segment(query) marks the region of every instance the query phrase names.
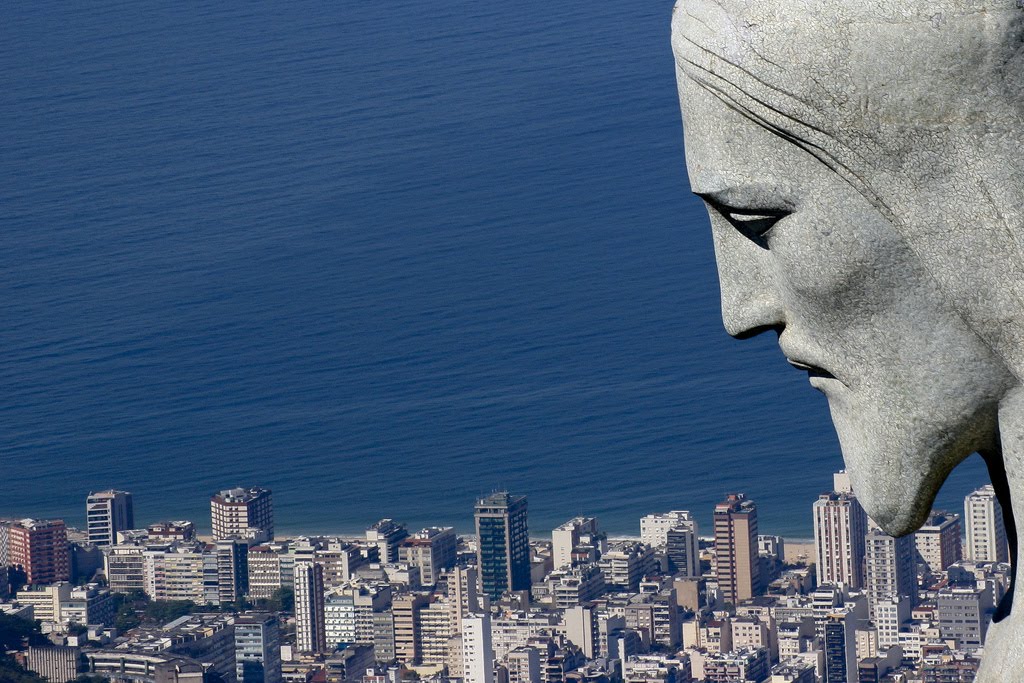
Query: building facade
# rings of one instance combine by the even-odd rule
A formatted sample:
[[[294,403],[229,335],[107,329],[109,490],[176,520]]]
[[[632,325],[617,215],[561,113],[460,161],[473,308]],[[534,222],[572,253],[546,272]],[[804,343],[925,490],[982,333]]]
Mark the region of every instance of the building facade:
[[[914,535],[916,548],[921,561],[927,565],[929,571],[936,573],[942,571],[952,564],[962,559],[961,525],[959,516],[951,513],[933,511],[926,522]]]
[[[965,497],[964,523],[966,528],[967,550],[968,558],[976,562],[1008,562],[1008,548],[1003,513],[993,487],[990,483],[976,490]]]
[[[280,651],[280,636],[278,622],[275,616],[265,613],[245,613],[235,618],[235,658],[237,683],[281,683],[282,677]]]
[[[43,520],[25,519],[8,525],[8,564],[19,568],[25,572],[27,584],[48,584],[70,580],[70,559],[65,523],[61,520]]]
[[[760,594],[761,588],[757,540],[758,530],[756,505],[742,494],[730,494],[726,500],[716,505],[714,513],[715,548],[715,568],[720,590],[725,601],[735,604]]]
[[[214,540],[237,538],[246,540],[251,545],[274,540],[274,523],[271,491],[262,487],[226,489],[211,496],[211,513],[212,535]]]
[[[475,524],[478,541],[477,562],[483,593],[495,600],[507,591],[529,590],[531,585],[530,564],[530,554],[527,519],[527,498],[522,495],[512,495],[507,492],[498,492],[478,500],[475,509]]]
[[[874,618],[875,605],[881,600],[909,597],[911,606],[916,604],[917,599],[916,550],[912,536],[897,538],[891,536],[874,527],[865,537],[865,584],[871,616]]]
[[[578,563],[577,556],[582,555],[587,556],[583,561],[593,561],[599,558],[599,532],[596,518],[579,516],[567,521],[552,531],[552,555],[553,569],[559,569],[573,566]]]
[[[323,568],[319,564],[303,562],[295,565],[294,581],[296,632],[296,646],[299,652],[313,653],[325,651],[327,644],[325,628],[325,601],[323,575]]]
[[[117,490],[108,490],[89,494],[86,503],[87,527],[88,539],[90,543],[101,547],[117,544],[117,532],[134,529],[133,501],[131,493]]]
[[[862,588],[864,581],[865,536],[868,530],[868,519],[865,511],[853,493],[834,492],[823,494],[813,504],[815,547],[817,562],[818,582],[824,584],[843,585],[853,589]]]
[[[436,584],[441,572],[455,566],[458,540],[453,527],[433,528],[426,528],[403,540],[398,548],[399,561],[420,567],[421,584],[428,586]]]

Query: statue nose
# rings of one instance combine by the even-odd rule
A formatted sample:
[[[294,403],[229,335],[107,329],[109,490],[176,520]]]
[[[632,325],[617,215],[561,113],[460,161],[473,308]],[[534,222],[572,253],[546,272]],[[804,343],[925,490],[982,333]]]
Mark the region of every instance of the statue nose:
[[[748,338],[769,330],[781,331],[785,324],[781,306],[772,298],[758,295],[740,300],[734,297],[726,295],[723,290],[722,303],[722,312],[724,325],[728,334],[739,339]]]
[[[771,253],[736,235],[727,235],[725,239],[716,239],[715,243],[721,291],[721,304],[723,321],[727,333],[736,338],[746,338],[768,330],[780,331],[786,322],[783,303],[776,282]]]

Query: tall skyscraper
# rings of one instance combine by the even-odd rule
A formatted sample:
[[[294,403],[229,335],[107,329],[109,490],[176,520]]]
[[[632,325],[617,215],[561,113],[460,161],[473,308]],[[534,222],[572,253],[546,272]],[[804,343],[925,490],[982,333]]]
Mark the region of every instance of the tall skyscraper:
[[[497,492],[478,500],[475,509],[475,523],[478,540],[478,565],[483,593],[496,600],[506,591],[529,590],[531,585],[530,566],[530,553],[527,520],[527,500],[525,495],[512,495],[507,492]]]
[[[294,575],[294,589],[296,632],[296,646],[299,652],[322,652],[326,651],[325,604],[323,569],[321,565],[308,562],[303,562],[295,564]]]
[[[65,523],[61,520],[41,520],[25,519],[8,525],[8,564],[24,570],[27,584],[50,584],[60,581],[70,581],[70,558]]]
[[[976,562],[1008,562],[1007,540],[1002,510],[992,485],[985,485],[965,497],[965,506],[964,521],[966,526],[967,548],[968,558]]]
[[[107,546],[116,544],[117,540],[116,533],[134,528],[133,504],[131,493],[117,490],[109,490],[89,494],[86,503],[88,541],[98,546]]]
[[[248,488],[235,488],[221,491],[211,496],[211,510],[212,532],[214,540],[236,538],[245,540],[252,545],[273,540],[274,534],[273,512],[271,491],[263,488],[254,487]]]
[[[742,494],[729,494],[726,500],[716,505],[714,516],[716,576],[725,601],[735,604],[760,594],[762,588],[760,578],[757,539],[757,514],[756,505]]]
[[[835,491],[821,495],[813,505],[815,544],[817,562],[818,582],[822,584],[841,584],[854,589],[862,588],[864,579],[864,568],[865,538],[868,528],[867,516],[862,506],[852,493],[840,491]]]
[[[875,605],[882,600],[896,600],[901,597],[909,597],[911,606],[917,605],[916,549],[912,535],[896,538],[889,535],[877,528],[871,528],[865,538],[865,585],[871,617],[875,617]]]
[[[928,567],[929,571],[936,573],[942,571],[950,565],[962,559],[961,525],[959,516],[951,513],[933,511],[926,522],[914,535],[916,548],[920,558]]]

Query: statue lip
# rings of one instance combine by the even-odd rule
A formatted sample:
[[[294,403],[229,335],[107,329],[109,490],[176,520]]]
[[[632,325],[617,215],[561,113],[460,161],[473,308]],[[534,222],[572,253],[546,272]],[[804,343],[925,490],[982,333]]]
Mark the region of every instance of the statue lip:
[[[790,358],[787,356],[786,361],[795,368],[807,372],[810,377],[818,377],[830,379],[837,379],[834,375],[821,367]]]

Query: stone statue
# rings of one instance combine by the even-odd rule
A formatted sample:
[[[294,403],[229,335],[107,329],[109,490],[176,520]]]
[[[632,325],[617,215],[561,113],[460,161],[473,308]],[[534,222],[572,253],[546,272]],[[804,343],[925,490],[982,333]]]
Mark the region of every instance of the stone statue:
[[[708,206],[720,276],[723,317],[728,332],[738,338],[774,329],[783,353],[827,397],[854,489],[869,515],[891,535],[911,534],[923,522],[944,479],[959,462],[976,450],[984,456],[1004,510],[1014,558],[1018,544],[1014,522],[1024,504],[1024,13],[1015,0],[680,0],[673,17],[672,37],[684,123],[687,162],[692,189]],[[1012,591],[1000,605],[988,636],[979,682],[1024,680],[1024,607],[1014,608]]]

